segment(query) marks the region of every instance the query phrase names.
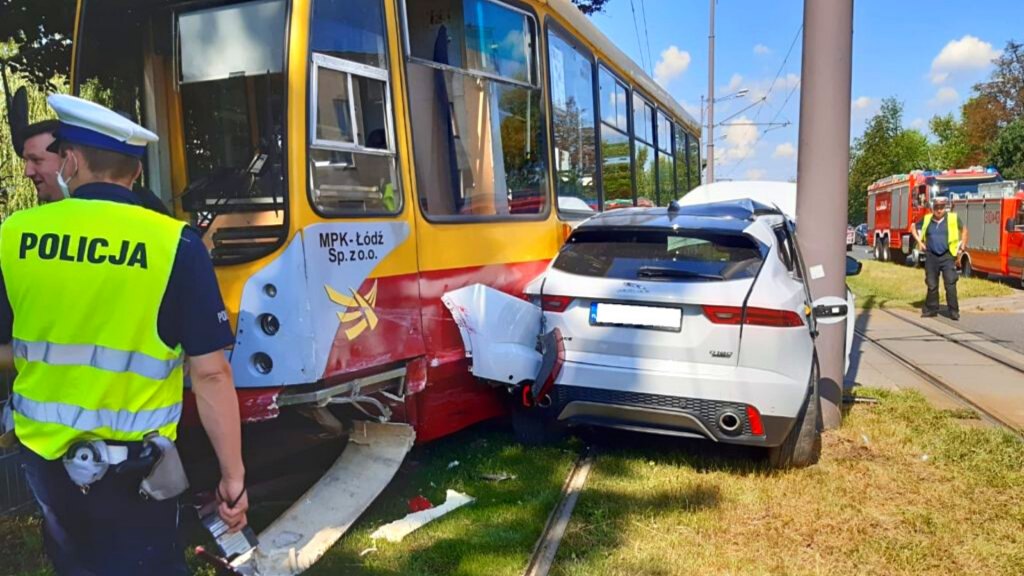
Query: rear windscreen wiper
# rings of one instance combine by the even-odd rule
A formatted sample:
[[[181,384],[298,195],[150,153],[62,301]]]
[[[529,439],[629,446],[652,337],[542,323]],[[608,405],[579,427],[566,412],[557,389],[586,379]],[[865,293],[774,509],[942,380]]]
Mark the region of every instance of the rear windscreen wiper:
[[[647,266],[643,266],[638,269],[637,274],[637,278],[692,278],[710,280],[725,280],[724,276],[715,274],[702,273],[679,269],[665,267]]]

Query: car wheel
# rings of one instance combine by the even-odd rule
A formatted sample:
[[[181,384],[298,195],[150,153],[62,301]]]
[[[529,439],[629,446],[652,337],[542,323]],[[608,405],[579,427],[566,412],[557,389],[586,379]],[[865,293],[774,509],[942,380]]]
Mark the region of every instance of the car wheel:
[[[816,383],[800,411],[792,428],[782,444],[768,449],[768,459],[771,467],[777,469],[801,468],[816,464],[820,458],[822,443],[821,434],[819,426],[820,414],[820,399]],[[818,376],[817,368],[812,373],[812,378],[816,380]]]
[[[881,261],[881,248],[880,239],[876,237],[874,247],[874,259],[877,261]]]
[[[961,268],[961,273],[962,277],[969,278],[974,275],[972,266],[969,258],[964,257]]]
[[[517,406],[512,412],[512,425],[515,438],[521,443],[528,446],[543,446],[555,443],[563,437],[563,431],[557,424],[550,421],[541,410],[529,410]]]
[[[888,240],[886,240],[884,245],[882,249],[882,261],[887,262],[891,262],[891,253],[890,248],[888,244]]]

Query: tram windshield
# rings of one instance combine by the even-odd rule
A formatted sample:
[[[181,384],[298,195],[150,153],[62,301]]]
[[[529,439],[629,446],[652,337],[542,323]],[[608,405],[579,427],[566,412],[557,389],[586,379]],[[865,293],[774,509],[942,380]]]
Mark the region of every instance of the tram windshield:
[[[167,202],[180,197],[181,208],[192,215],[193,223],[206,233],[215,261],[237,260],[260,255],[275,247],[284,233],[285,188],[284,153],[284,62],[287,13],[286,0],[257,0],[245,2],[172,2],[164,0],[88,0],[84,1],[76,51],[76,92],[82,97],[99,102],[148,127],[160,136],[160,143],[148,150],[144,183]]]

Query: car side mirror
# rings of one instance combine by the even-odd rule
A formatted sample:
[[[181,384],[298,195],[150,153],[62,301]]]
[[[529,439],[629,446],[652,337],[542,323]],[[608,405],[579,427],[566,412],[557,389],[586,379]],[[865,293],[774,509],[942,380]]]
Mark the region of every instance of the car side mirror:
[[[846,256],[846,276],[854,276],[860,274],[862,270],[863,264],[856,259],[850,256]]]

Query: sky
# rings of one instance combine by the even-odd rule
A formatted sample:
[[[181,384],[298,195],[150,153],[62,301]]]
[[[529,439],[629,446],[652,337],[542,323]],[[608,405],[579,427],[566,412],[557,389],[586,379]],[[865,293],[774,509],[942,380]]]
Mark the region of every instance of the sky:
[[[985,81],[992,69],[991,60],[999,55],[1008,40],[1024,41],[1024,0],[854,0],[853,71],[851,105],[851,139],[861,135],[866,121],[878,110],[882,98],[893,96],[904,103],[904,125],[928,131],[928,120],[938,114],[957,113],[976,82]],[[788,180],[796,178],[800,97],[803,0],[718,0],[716,7],[716,100],[747,88],[746,97],[727,99],[716,104],[715,123],[742,123],[716,127],[716,179],[755,179]],[[605,11],[591,19],[610,39],[653,76],[699,121],[701,97],[708,93],[708,56],[709,0],[610,0]],[[751,126],[753,122],[779,124],[775,126]]]

